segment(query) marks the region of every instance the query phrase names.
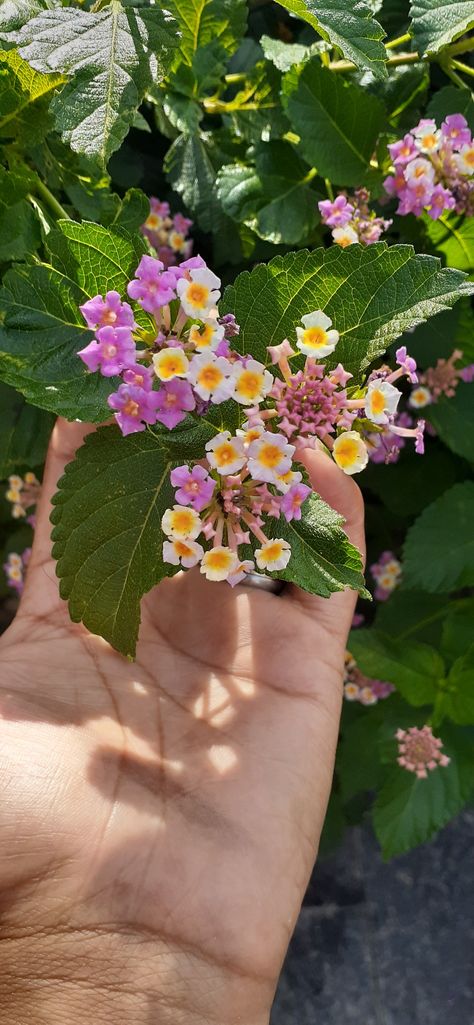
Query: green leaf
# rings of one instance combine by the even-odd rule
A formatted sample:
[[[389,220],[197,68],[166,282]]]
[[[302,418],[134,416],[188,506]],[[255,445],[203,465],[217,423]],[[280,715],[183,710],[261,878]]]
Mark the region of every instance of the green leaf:
[[[404,519],[419,515],[423,509],[459,480],[465,478],[465,467],[460,467],[449,452],[439,445],[427,444],[425,455],[421,458],[415,451],[412,442],[406,448],[401,459],[396,464],[370,464],[364,474],[364,486],[377,495],[385,507],[391,514]]]
[[[34,185],[34,175],[20,168],[8,172],[0,165],[0,262],[6,262],[22,258],[28,253],[34,252],[40,243],[41,239],[40,227],[31,203],[25,198]]]
[[[439,401],[428,407],[426,411],[427,417],[444,443],[453,451],[474,463],[474,409],[472,384],[460,382],[456,390],[456,394],[451,398],[442,397]]]
[[[242,329],[237,343],[241,352],[253,354],[254,358],[266,361],[266,346],[280,343],[284,338],[295,339],[295,329],[303,314],[321,307],[331,318],[341,336],[332,363],[342,362],[347,370],[357,375],[385,350],[388,344],[404,331],[456,302],[462,293],[470,294],[473,288],[458,271],[441,269],[437,258],[416,255],[412,247],[377,243],[368,247],[353,245],[344,249],[334,246],[326,250],[302,251],[276,257],[266,265],[260,265],[239,275],[234,284],[227,288],[221,304],[221,313],[233,312]]]
[[[232,111],[227,120],[231,123],[233,131],[237,138],[244,139],[250,143],[268,142],[273,139],[281,139],[291,127],[282,109],[280,92],[282,79],[280,73],[270,61],[258,61],[248,73],[240,89],[232,98]]]
[[[448,766],[429,771],[426,779],[418,779],[416,775],[400,767],[394,768],[379,793],[374,807],[373,818],[376,835],[381,845],[384,858],[388,859],[430,839],[435,832],[447,823],[465,804],[472,794],[474,774],[472,751],[472,739],[464,736],[464,731],[443,729],[440,733],[443,744],[443,750],[451,760]]]
[[[0,383],[0,405],[1,415],[0,438],[0,480],[5,479],[10,474],[39,466],[44,460],[49,439],[54,423],[54,417],[25,403],[24,398],[13,389]]]
[[[189,209],[195,216],[204,231],[217,231],[219,224],[219,219],[223,214],[216,196],[215,184],[216,172],[222,161],[211,135],[183,134],[178,137],[167,152],[164,163],[164,168],[170,183]]]
[[[139,189],[133,188],[126,191],[116,215],[111,223],[115,227],[122,228],[132,234],[138,231],[148,216],[150,207],[148,196]]]
[[[376,610],[376,615],[374,623],[375,630],[390,636],[393,640],[410,638],[412,640],[421,641],[435,647],[439,644],[440,625],[445,619],[448,607],[448,602],[446,596],[427,594],[425,592],[404,590],[403,587],[396,590],[387,602],[378,602]]]
[[[472,0],[441,0],[412,0],[410,11],[412,22],[411,29],[416,47],[422,55],[437,53],[455,39],[474,26],[474,12]]]
[[[224,166],[219,172],[216,183],[217,195],[225,212],[236,221],[243,222],[261,238],[274,243],[296,244],[306,241],[313,231],[319,218],[317,212],[317,198],[309,183],[311,175],[306,164],[298,158],[292,146],[284,142],[275,142],[261,145],[256,152],[256,164],[254,168],[238,164]]]
[[[172,504],[174,493],[169,480],[172,463],[167,461],[158,442],[147,431],[125,438],[114,425],[90,434],[59,482],[51,518],[53,523],[53,555],[58,560],[57,569],[61,596],[68,600],[71,618],[75,622],[82,621],[89,630],[104,637],[119,651],[130,657],[134,656],[139,626],[141,597],[165,576],[176,571],[163,563],[161,520],[164,510]]]
[[[287,72],[293,65],[301,63],[309,57],[314,55],[325,44],[319,43],[308,46],[297,43],[289,43],[263,35],[260,40],[260,44],[263,50],[265,58],[273,63],[280,72]],[[329,45],[324,48],[329,50]]]
[[[426,215],[424,219],[427,233],[435,249],[444,255],[446,265],[470,272],[474,270],[474,218],[463,214],[449,213],[434,221]]]
[[[95,295],[114,288],[123,294],[145,248],[140,236],[132,237],[122,229],[107,229],[98,225],[68,221],[59,223],[59,230],[49,233],[48,242],[51,263],[15,267],[6,274],[0,294],[0,308],[4,317],[0,332],[0,378],[18,389],[31,403],[72,420],[78,418],[92,422],[104,420],[109,414],[106,398],[114,388],[115,380],[102,378],[99,374],[89,374],[76,353],[91,340],[92,334],[86,327],[78,306]]]
[[[370,161],[373,155],[378,135],[384,126],[385,114],[383,106],[377,98],[321,66],[318,59],[313,60],[289,71],[283,78],[282,95],[283,106],[294,130],[300,137],[300,150],[305,159],[318,170],[320,175],[339,185],[358,185],[370,175]]]
[[[382,99],[386,107],[391,125],[412,127],[415,123],[416,113],[420,111],[425,101],[429,85],[429,69],[425,63],[396,67],[391,70],[391,74],[380,88],[380,83],[375,82],[372,91]]]
[[[472,644],[474,617],[474,598],[470,598],[451,604],[443,620],[441,647],[444,654],[452,661],[464,655]]]
[[[247,16],[247,5],[245,0],[168,0],[167,6],[178,22],[180,33],[179,59],[190,65],[196,50],[215,40],[230,54],[236,49],[245,32]]]
[[[386,77],[386,51],[381,41],[385,35],[383,28],[373,17],[369,6],[361,2],[354,5],[349,5],[346,0],[303,0],[277,0],[281,5],[298,17],[310,23],[323,38],[330,41],[332,45],[340,49],[344,56],[355,63],[359,67],[367,69],[380,78]]]
[[[291,582],[311,593],[326,597],[335,592],[350,588],[357,590],[362,597],[371,597],[364,587],[361,554],[348,540],[342,526],[345,520],[317,495],[313,493],[302,506],[302,519],[285,523],[281,520],[271,520],[267,527],[267,536],[286,539],[291,544],[292,556],[286,569],[273,574],[276,578]]]
[[[369,715],[365,713],[351,722],[346,721],[347,702],[345,702],[342,724],[342,738],[338,746],[336,767],[340,781],[341,795],[345,802],[360,792],[373,790],[377,785],[381,772],[380,758],[378,746],[378,728],[383,719],[384,711],[382,704],[371,708]]]
[[[139,0],[112,0],[107,6],[96,12],[62,7],[44,11],[22,28],[19,37],[21,55],[38,71],[65,73],[73,78],[54,100],[51,109],[55,116],[56,128],[73,150],[93,156],[104,164],[123,141],[146,90],[164,71],[177,42],[175,21],[157,5],[146,8]]]
[[[5,139],[23,140],[29,145],[38,141],[46,134],[50,127],[50,120],[48,116],[48,104],[53,91],[65,81],[64,76],[56,74],[42,74],[34,70],[20,56],[15,49],[0,52],[0,138]]]
[[[367,676],[392,683],[407,701],[415,707],[434,702],[439,680],[443,678],[445,669],[443,660],[434,648],[412,641],[394,641],[389,637],[372,630],[365,629],[352,632],[350,643],[350,650],[360,668]]]
[[[474,105],[473,94],[469,88],[462,89],[449,85],[435,92],[428,105],[427,112],[427,116],[435,119],[438,126],[440,126],[443,120],[449,115],[457,113],[462,113],[467,120],[472,133],[474,130]]]
[[[464,654],[457,659],[452,667],[447,680],[447,692],[444,698],[443,707],[443,712],[449,716],[454,722],[460,725],[474,725],[474,642]],[[472,636],[472,619],[471,621],[471,638]]]
[[[0,9],[0,37],[7,38],[9,42],[15,40],[19,29],[29,20],[35,16],[47,6],[46,0],[3,0]]]
[[[406,585],[413,588],[417,587],[430,592],[441,592],[474,584],[474,538],[472,528],[474,520],[474,482],[467,481],[455,485],[441,496],[437,501],[427,507],[408,532],[404,548],[403,572]]]

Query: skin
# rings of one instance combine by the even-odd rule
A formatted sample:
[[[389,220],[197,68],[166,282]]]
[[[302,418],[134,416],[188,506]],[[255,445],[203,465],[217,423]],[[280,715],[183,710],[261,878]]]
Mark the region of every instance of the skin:
[[[127,662],[102,640],[70,622],[65,604],[60,600],[50,548],[49,501],[58,479],[88,429],[59,421],[51,443],[28,581],[16,620],[1,640],[0,851],[0,1017],[4,1025],[100,1025],[114,1021],[114,1025],[267,1025],[277,979],[313,865],[329,795],[340,714],[344,650],[356,600],[351,591],[320,600],[291,587],[280,596],[208,582],[195,570],[164,582],[144,599],[137,662]],[[359,488],[323,454],[309,451],[305,459],[315,489],[344,515],[350,540],[363,548],[363,511]]]

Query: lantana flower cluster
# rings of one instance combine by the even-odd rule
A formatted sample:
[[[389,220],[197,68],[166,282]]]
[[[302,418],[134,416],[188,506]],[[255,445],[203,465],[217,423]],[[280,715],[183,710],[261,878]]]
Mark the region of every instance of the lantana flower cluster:
[[[332,237],[334,242],[344,248],[357,242],[367,245],[377,242],[392,223],[392,219],[385,219],[377,215],[369,207],[370,193],[367,189],[359,188],[352,194],[348,194],[344,191],[339,193],[334,201],[324,200],[318,202],[322,223],[332,228]]]
[[[353,702],[357,702],[367,706],[376,704],[380,700],[387,698],[395,689],[393,685],[387,682],[367,677],[359,668],[355,660],[351,654],[347,651],[345,660],[344,679],[344,696],[346,700]]]
[[[432,771],[439,767],[446,767],[450,762],[450,758],[442,752],[442,741],[433,735],[430,725],[425,725],[421,728],[410,726],[407,730],[398,729],[395,735],[398,742],[399,755],[397,759],[399,765],[406,770],[415,774],[420,779],[427,779],[428,771]]]
[[[421,119],[418,125],[402,138],[388,147],[394,166],[393,173],[384,180],[385,191],[389,196],[399,198],[397,213],[401,215],[413,214],[419,217],[425,210],[429,217],[436,221],[445,211],[454,211],[472,216],[474,212],[474,143],[466,120],[462,114],[451,114],[444,120],[439,129],[433,119]]]
[[[436,365],[419,374],[419,382],[412,390],[408,400],[409,405],[416,410],[420,409],[437,402],[442,395],[451,398],[455,395],[460,380],[470,384],[474,379],[474,364],[462,367],[455,366],[463,356],[463,351],[456,348],[448,359],[438,359]]]
[[[9,553],[3,567],[6,575],[8,585],[19,594],[23,593],[25,575],[26,569],[28,565],[31,554],[31,548],[28,547],[20,554],[13,552]]]
[[[416,365],[403,346],[396,352],[397,370],[383,367],[371,374],[363,386],[351,385],[352,375],[339,363],[327,368],[327,358],[336,351],[340,335],[322,309],[304,313],[292,339],[270,347],[265,364],[234,349],[240,329],[232,315],[219,316],[220,280],[198,255],[166,269],[162,261],[145,254],[128,286],[128,297],[148,315],[148,327],[141,314],[115,291],[88,300],[80,309],[95,338],[78,354],[91,372],[122,379],[107,401],[124,436],[160,425],[171,430],[189,416],[198,421],[217,406],[234,402],[232,421],[239,426],[232,431],[217,428],[196,464],[174,467],[170,480],[176,491],[174,506],[163,515],[164,561],[189,568],[198,564],[208,578],[236,583],[255,568],[263,572],[283,572],[292,554],[285,536],[285,524],[299,517],[311,491],[296,460],[301,449],[323,445],[343,472],[352,475],[367,466],[372,436],[383,430],[395,437],[414,438],[417,453],[423,451],[423,420],[411,429],[398,427],[395,417],[401,393],[394,385],[403,376],[416,383]]]
[[[142,233],[156,252],[157,256],[166,268],[190,257],[192,252],[193,243],[189,236],[189,232],[193,225],[193,221],[179,212],[171,216],[169,203],[152,196],[150,200],[150,213],[141,228]]]
[[[381,553],[377,562],[370,566],[370,571],[377,584],[374,595],[375,599],[379,601],[386,601],[401,581],[402,568],[400,563],[391,551],[386,550]]]
[[[8,479],[8,488],[6,492],[6,500],[12,504],[12,517],[15,519],[23,518],[34,528],[36,520],[34,511],[40,495],[41,485],[33,472],[26,472],[24,478],[17,474],[10,475]]]

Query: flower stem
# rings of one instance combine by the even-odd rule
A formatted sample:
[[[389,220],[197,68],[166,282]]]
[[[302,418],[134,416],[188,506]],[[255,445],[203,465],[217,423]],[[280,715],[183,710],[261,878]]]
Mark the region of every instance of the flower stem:
[[[408,32],[396,38],[385,44],[385,48],[388,50],[394,49],[399,46],[409,42],[411,38],[410,32]]]
[[[468,75],[474,77],[474,68],[467,65],[462,62],[452,58],[451,62],[451,66],[461,72]]]
[[[38,194],[46,203],[57,218],[62,219],[70,220],[71,218],[64,208],[61,205],[45,184],[38,178],[36,182],[36,190]]]
[[[415,53],[404,53],[392,56],[387,61],[387,66],[392,67],[411,64],[412,63],[419,62],[421,59],[418,53],[414,52]],[[358,69],[357,67],[353,62],[345,60],[338,61],[332,62],[328,65],[330,70],[337,73],[351,72]]]

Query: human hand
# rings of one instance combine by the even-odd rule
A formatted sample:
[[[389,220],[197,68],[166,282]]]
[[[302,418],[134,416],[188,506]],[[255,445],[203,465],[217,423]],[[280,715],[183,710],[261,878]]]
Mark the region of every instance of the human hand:
[[[0,1009],[4,1025],[81,1025],[85,1022],[144,1025],[266,1025],[275,986],[314,860],[330,788],[340,712],[344,650],[356,599],[351,591],[320,600],[289,586],[280,596],[208,582],[195,570],[165,581],[144,599],[137,662],[129,663],[102,640],[70,622],[65,604],[60,600],[50,548],[49,501],[61,472],[84,437],[84,427],[59,422],[52,439],[27,584],[17,617],[0,642],[3,669],[0,690],[1,745],[0,752],[0,908],[1,912]],[[308,451],[305,461],[316,490],[345,516],[347,532],[354,544],[363,547],[363,512],[359,488],[322,454]]]

